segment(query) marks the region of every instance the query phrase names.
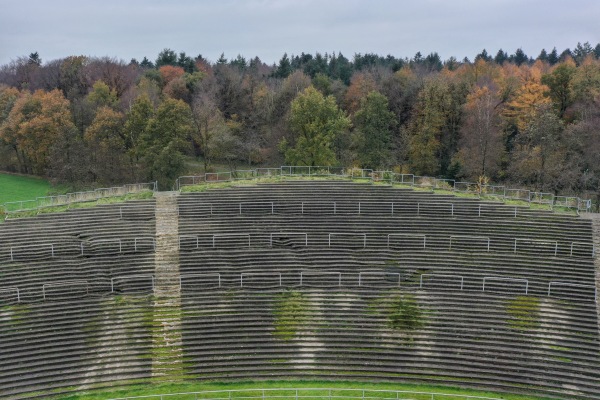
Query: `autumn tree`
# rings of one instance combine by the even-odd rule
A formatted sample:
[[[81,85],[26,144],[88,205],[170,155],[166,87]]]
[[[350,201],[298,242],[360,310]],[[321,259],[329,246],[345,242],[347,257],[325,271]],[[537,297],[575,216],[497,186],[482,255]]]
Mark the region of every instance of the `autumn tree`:
[[[499,169],[502,152],[502,131],[500,127],[500,118],[496,108],[500,102],[494,90],[488,86],[474,88],[468,96],[464,107],[465,115],[461,129],[461,137],[459,143],[459,153],[460,163],[467,177],[473,180],[481,176],[495,177]]]
[[[530,123],[535,118],[540,107],[550,104],[550,100],[546,95],[549,89],[548,87],[532,80],[522,85],[516,92],[513,100],[508,103],[504,113],[505,116],[521,131],[525,130]]]
[[[388,99],[379,92],[373,91],[366,96],[363,100],[360,108],[356,113],[354,117],[354,125],[356,129],[356,137],[358,153],[358,158],[363,168],[376,169],[376,170],[388,168],[392,163],[392,136],[397,122],[394,114],[389,110]]]
[[[182,67],[169,65],[164,65],[159,68],[159,72],[161,76],[163,86],[168,85],[171,81],[184,75],[185,71]]]
[[[37,91],[32,94],[24,93],[16,100],[0,132],[0,136],[14,147],[20,167],[21,172],[39,175],[44,175],[49,164],[49,157],[51,149],[59,137],[74,129],[68,102],[59,90],[54,90],[49,92]]]
[[[550,105],[546,103],[539,106],[526,126],[518,134],[515,140],[515,145],[511,155],[512,161],[509,171],[514,179],[524,184],[531,185],[540,190],[556,192],[564,183],[561,179],[567,176],[567,154],[561,135],[564,125]]]
[[[129,170],[127,167],[126,148],[123,126],[124,115],[107,106],[103,106],[97,112],[93,122],[87,129],[84,138],[89,151],[89,157],[88,170],[92,178],[91,181],[103,184],[113,184],[121,182]]]
[[[462,112],[462,106],[466,98],[468,86],[464,82],[453,81],[452,75],[429,79],[418,95],[409,129],[410,135],[408,144],[411,172],[421,175],[433,175],[442,174],[453,177],[457,169],[451,163],[457,150]]]
[[[197,148],[199,153],[203,156],[204,172],[208,171],[215,156],[226,152],[230,154],[231,150],[221,151],[219,145],[226,147],[231,147],[230,139],[225,137],[228,127],[223,117],[214,100],[209,96],[204,94],[196,97],[193,102],[191,108],[192,112],[193,130],[191,135],[193,143]]]
[[[290,127],[293,134],[289,141],[284,139],[279,145],[285,156],[286,162],[292,165],[326,166],[337,164],[333,143],[336,137],[351,127],[350,121],[339,108],[332,96],[325,97],[318,91],[314,87],[310,86],[298,95],[291,104]]]
[[[351,83],[346,93],[344,101],[345,109],[349,114],[353,114],[360,108],[362,99],[366,97],[371,92],[377,89],[376,84],[372,76],[367,73],[359,73],[352,76]]]

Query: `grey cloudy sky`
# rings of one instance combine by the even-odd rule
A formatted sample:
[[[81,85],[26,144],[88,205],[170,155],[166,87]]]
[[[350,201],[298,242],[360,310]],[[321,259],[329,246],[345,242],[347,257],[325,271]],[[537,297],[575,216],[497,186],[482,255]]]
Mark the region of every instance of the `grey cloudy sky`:
[[[167,48],[193,56],[200,54],[214,62],[223,51],[228,59],[240,54],[248,58],[258,56],[267,63],[277,62],[285,51],[289,54],[324,52],[341,52],[350,59],[355,53],[371,52],[411,58],[418,50],[425,54],[437,51],[444,60],[451,56],[472,58],[484,48],[493,55],[500,47],[510,54],[520,47],[530,56],[537,56],[542,48],[563,50],[588,40],[594,47],[600,40],[600,0],[282,0],[106,0],[100,1],[74,0],[0,0],[0,65],[35,51],[46,61],[71,55],[108,56],[129,61],[132,57],[141,60],[145,55],[152,61],[162,49]]]

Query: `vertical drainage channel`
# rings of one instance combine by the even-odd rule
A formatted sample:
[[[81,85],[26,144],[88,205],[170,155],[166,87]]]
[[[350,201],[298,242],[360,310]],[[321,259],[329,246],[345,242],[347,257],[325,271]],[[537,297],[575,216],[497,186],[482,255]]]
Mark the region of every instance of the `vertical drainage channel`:
[[[181,322],[181,295],[179,283],[180,278],[178,236],[178,211],[177,200],[178,192],[155,192],[156,206],[155,216],[156,226],[155,275],[154,297],[155,299],[152,326],[152,378],[157,381],[171,381],[181,379],[185,373],[184,369]]]

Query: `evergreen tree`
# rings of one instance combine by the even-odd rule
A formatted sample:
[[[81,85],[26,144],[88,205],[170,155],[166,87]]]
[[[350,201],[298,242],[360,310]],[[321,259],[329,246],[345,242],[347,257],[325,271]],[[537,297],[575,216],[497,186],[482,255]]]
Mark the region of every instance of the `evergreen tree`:
[[[159,54],[155,63],[156,67],[159,68],[162,66],[167,65],[176,66],[177,64],[177,54],[173,50],[166,48],[159,53]]]
[[[38,53],[39,52],[35,52],[30,54],[28,60],[28,64],[32,64],[34,65],[41,66],[42,62],[42,61]]]
[[[142,61],[141,61],[139,65],[143,68],[148,69],[154,68],[154,64],[149,60],[148,61],[147,57],[144,57]]]
[[[550,54],[548,56],[548,61],[550,64],[551,65],[555,65],[559,60],[558,53],[556,47],[554,47]]]
[[[502,65],[507,59],[508,61],[508,54],[504,51],[501,49],[499,49],[494,59],[494,60],[497,64]]]
[[[480,59],[484,61],[488,62],[492,60],[492,57],[488,55],[487,51],[484,48],[481,53],[480,53],[475,57],[475,61],[480,60]]]
[[[518,48],[515,53],[515,54],[511,56],[511,60],[517,65],[519,66],[523,64],[524,63],[528,62],[529,58],[528,57],[521,48]]]
[[[283,57],[281,59],[277,68],[274,72],[273,75],[278,78],[287,78],[292,72],[292,68],[290,60],[288,57],[287,53],[284,53]]]

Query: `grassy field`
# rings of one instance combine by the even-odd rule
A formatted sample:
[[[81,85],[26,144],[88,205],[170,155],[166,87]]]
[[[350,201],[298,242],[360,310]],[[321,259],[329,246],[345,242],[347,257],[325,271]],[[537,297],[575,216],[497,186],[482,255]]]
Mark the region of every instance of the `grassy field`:
[[[31,200],[41,196],[45,196],[51,187],[50,183],[43,179],[34,177],[15,175],[0,173],[0,205],[6,202],[25,200]]]
[[[332,388],[331,394],[328,390],[316,392],[300,391],[298,396],[307,396],[310,400],[329,399],[330,394],[336,400],[361,398],[362,393],[349,391],[344,389],[364,389],[370,391],[386,390],[420,392],[424,394],[400,394],[398,399],[431,400],[431,393],[446,394],[442,396],[435,396],[435,400],[464,400],[466,396],[478,396],[496,399],[517,400],[547,400],[551,398],[525,395],[516,395],[474,390],[469,390],[442,386],[388,383],[376,383],[349,381],[305,381],[261,381],[253,382],[166,384],[148,385],[140,385],[121,390],[89,392],[76,395],[57,397],[62,400],[100,400],[161,394],[169,394],[208,391],[234,390],[239,392],[232,393],[232,399],[247,397],[258,397],[262,395],[260,389],[270,389],[266,393],[266,400],[270,397],[276,400],[295,399],[295,392],[289,390],[273,391],[277,389],[294,388]],[[396,394],[368,392],[364,396],[373,399],[396,398]],[[195,395],[165,396],[165,400],[187,400],[196,399]],[[228,398],[227,393],[197,395],[198,400],[219,397]],[[158,396],[147,400],[160,399]]]

